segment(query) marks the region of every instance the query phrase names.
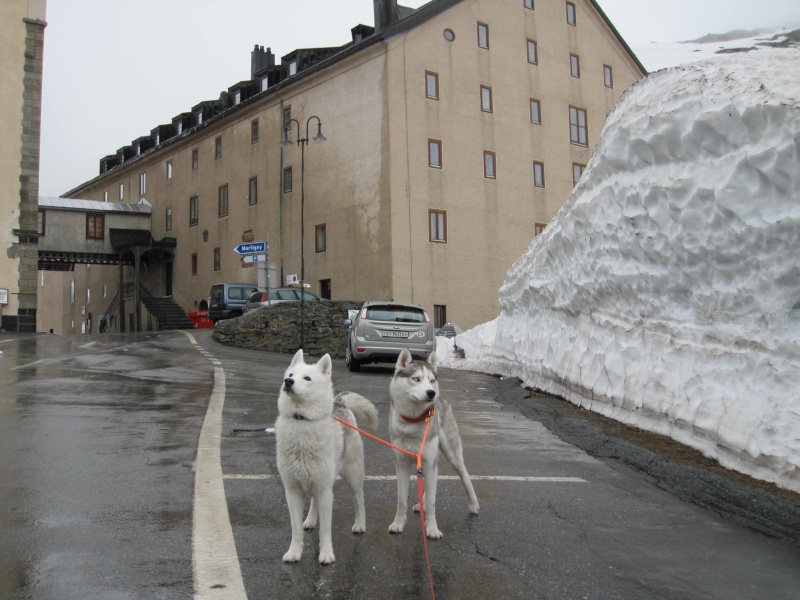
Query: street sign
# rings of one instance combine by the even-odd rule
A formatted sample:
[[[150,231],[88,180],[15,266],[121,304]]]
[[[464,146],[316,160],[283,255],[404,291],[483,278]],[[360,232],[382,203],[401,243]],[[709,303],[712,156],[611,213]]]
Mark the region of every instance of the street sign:
[[[266,242],[249,242],[247,243],[242,243],[235,247],[233,251],[239,254],[253,254],[264,253],[266,250]]]
[[[241,262],[246,263],[253,263],[266,262],[266,254],[255,254],[253,255],[246,255],[241,257]]]

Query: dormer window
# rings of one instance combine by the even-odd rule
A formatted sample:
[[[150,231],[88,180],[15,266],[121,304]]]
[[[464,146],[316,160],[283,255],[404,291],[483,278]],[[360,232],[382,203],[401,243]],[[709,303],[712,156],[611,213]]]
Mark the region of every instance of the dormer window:
[[[141,147],[138,143],[136,146],[136,154],[138,157],[141,153]]]
[[[160,142],[160,133],[156,133],[155,138],[155,143],[157,146]]]
[[[179,135],[182,133],[183,129],[183,125],[181,121],[180,120],[177,124],[177,134]]]
[[[234,105],[238,105],[241,101],[241,91],[237,90],[234,95]]]
[[[297,72],[297,61],[291,61],[289,64],[289,76],[294,76]]]
[[[198,125],[202,124],[203,120],[203,115],[202,111],[198,111],[196,114],[196,118],[197,122]]]

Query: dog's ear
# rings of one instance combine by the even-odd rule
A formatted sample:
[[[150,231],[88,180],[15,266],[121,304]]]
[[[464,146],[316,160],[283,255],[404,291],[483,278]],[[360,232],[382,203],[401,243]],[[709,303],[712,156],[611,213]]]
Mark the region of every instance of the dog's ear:
[[[300,364],[304,363],[303,354],[303,350],[299,349],[295,354],[291,362],[291,365],[294,365],[300,363]]]
[[[432,351],[429,356],[427,360],[427,362],[432,370],[434,371],[434,374],[437,370],[437,360],[435,351]]]
[[[411,354],[408,348],[404,348],[401,352],[396,363],[395,372],[401,371],[405,368],[411,363],[413,359]]]
[[[321,372],[325,375],[329,375],[332,371],[332,362],[331,358],[329,354],[325,354],[318,362],[317,365]]]

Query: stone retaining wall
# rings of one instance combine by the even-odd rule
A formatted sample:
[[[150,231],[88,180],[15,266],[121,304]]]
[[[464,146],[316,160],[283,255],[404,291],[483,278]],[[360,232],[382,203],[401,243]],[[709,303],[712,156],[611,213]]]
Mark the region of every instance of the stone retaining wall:
[[[233,346],[282,353],[294,353],[300,346],[300,302],[285,302],[254,311],[237,318],[218,321],[214,329],[213,337],[221,343]],[[333,358],[344,358],[348,327],[344,322],[348,317],[348,310],[358,310],[364,302],[350,301],[305,302],[305,352],[311,356],[321,356],[327,353]]]

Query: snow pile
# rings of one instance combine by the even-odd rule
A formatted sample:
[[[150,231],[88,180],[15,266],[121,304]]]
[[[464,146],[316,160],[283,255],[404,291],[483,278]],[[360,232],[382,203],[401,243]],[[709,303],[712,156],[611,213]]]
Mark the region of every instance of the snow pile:
[[[440,361],[447,366],[520,377],[528,386],[549,392],[615,419],[667,435],[718,459],[723,465],[800,492],[800,102],[800,51],[772,50],[729,56],[660,71],[632,87],[609,115],[597,149],[580,183],[554,220],[510,269],[500,293],[501,315],[495,320],[456,337],[467,358],[442,351]]]

